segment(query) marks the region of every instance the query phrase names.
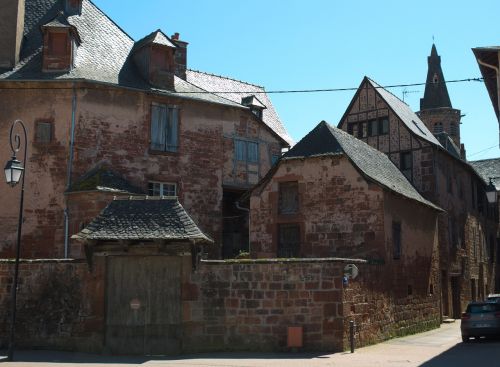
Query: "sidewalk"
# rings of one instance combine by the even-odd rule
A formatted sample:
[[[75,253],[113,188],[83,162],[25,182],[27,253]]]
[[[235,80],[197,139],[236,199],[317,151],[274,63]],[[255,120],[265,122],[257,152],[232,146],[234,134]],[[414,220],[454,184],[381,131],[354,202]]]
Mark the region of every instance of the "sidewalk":
[[[481,349],[484,355],[491,352],[492,357],[496,355],[500,349],[500,341],[462,344],[460,338],[459,322],[449,324],[443,324],[440,329],[433,330],[428,332],[391,340],[386,342],[356,350],[354,354],[347,352],[331,354],[277,353],[218,353],[189,355],[167,358],[105,356],[74,353],[39,351],[21,351],[16,353],[16,362],[1,363],[0,367],[16,366],[31,367],[62,367],[69,366],[92,367],[101,366],[112,367],[117,366],[130,367],[135,365],[146,366],[221,367],[247,367],[254,366],[291,367],[318,366],[369,367],[386,366],[397,367],[402,366],[409,367],[424,366],[429,367],[444,366],[439,358],[449,352],[449,359],[459,355],[449,367],[470,366],[469,362],[463,364],[459,361],[465,361],[461,353],[471,354],[471,349]],[[478,361],[476,353],[473,360]],[[471,365],[481,365],[475,362]]]

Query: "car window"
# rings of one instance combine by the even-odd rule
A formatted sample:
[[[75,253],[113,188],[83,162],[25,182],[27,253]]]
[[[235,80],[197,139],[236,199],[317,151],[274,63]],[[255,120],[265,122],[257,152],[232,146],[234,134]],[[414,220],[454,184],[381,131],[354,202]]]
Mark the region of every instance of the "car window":
[[[479,313],[485,313],[489,312],[500,311],[500,304],[476,304],[474,305],[469,305],[467,308],[467,312],[470,313],[474,314]]]

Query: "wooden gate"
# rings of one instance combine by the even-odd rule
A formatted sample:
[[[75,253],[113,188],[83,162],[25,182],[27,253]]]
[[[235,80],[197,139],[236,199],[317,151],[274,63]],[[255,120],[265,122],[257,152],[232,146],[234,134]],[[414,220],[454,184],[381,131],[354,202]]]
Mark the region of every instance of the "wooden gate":
[[[107,257],[106,310],[106,351],[115,354],[131,354],[160,355],[181,353],[181,320],[180,301],[181,263],[180,258],[163,256],[128,257],[124,256],[116,257]]]

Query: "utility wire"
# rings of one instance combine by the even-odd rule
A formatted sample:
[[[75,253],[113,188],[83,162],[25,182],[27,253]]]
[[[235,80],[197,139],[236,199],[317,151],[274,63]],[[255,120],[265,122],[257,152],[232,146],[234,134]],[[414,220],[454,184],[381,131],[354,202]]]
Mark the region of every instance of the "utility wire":
[[[468,157],[474,156],[487,151],[492,149],[498,147],[498,144],[496,144],[492,146],[484,149],[480,151],[470,154],[468,154]]]
[[[347,88],[337,88],[315,89],[284,90],[273,90],[267,91],[263,90],[259,91],[251,90],[246,91],[242,90],[238,91],[179,91],[175,93],[184,94],[234,94],[232,93],[241,94],[280,94],[303,93],[337,92],[346,91],[355,91],[359,89],[359,87],[349,87]],[[379,86],[375,86],[376,89],[383,88],[381,89],[394,88],[408,87],[421,86],[425,86],[428,82],[421,82],[419,83],[397,84],[391,85]],[[442,83],[446,84],[451,83],[474,82],[483,82],[485,79],[478,77],[474,78],[470,78],[451,80],[433,83],[431,84],[438,84]]]

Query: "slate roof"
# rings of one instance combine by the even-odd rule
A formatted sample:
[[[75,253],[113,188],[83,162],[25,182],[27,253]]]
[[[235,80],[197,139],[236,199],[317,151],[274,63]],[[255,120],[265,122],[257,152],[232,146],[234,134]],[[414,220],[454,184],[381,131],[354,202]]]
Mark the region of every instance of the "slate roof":
[[[415,188],[385,154],[373,148],[367,144],[340,129],[330,126],[327,122],[322,121],[310,132],[291,149],[284,155],[283,160],[328,155],[345,154],[356,168],[368,179],[377,183],[383,187],[405,197],[416,201],[440,211],[442,210],[431,202],[423,198]]]
[[[432,44],[431,54],[428,58],[428,70],[425,89],[424,96],[420,101],[420,110],[439,108],[443,107],[452,108],[452,106],[441,66],[441,58],[438,54],[435,44]],[[437,83],[433,81],[435,76],[437,76]]]
[[[82,0],[81,14],[71,15],[64,14],[64,20],[59,16],[64,10],[63,0],[25,0],[25,15],[24,40],[21,52],[21,60],[12,71],[0,70],[0,80],[87,80],[155,92],[155,93],[225,105],[246,109],[241,103],[241,95],[237,97],[207,93],[222,86],[220,83],[212,86],[211,81],[201,77],[201,73],[190,72],[187,80],[174,76],[174,90],[164,90],[155,88],[141,77],[131,56],[132,49],[143,42],[150,41],[175,46],[168,37],[158,30],[136,42],[89,0]],[[77,49],[73,69],[66,72],[42,73],[42,49],[43,41],[41,27],[51,23],[55,18],[60,25],[66,23],[77,29],[81,43]],[[259,94],[259,98],[267,107],[263,116],[264,123],[287,142],[292,142],[266,94]],[[257,92],[264,92],[262,88],[220,77],[211,79],[224,81],[224,90],[235,88],[241,84],[246,86]]]
[[[492,181],[495,186],[497,190],[500,190],[500,158],[496,158],[492,159],[487,159],[475,161],[470,161],[468,162],[474,169],[484,180],[487,184],[492,177]]]
[[[406,125],[408,129],[418,136],[431,143],[432,144],[442,147],[440,143],[416,114],[411,109],[408,105],[393,94],[382,87],[374,81],[367,77],[365,78],[375,89],[380,96],[389,106],[402,121]]]
[[[71,238],[87,240],[160,240],[175,241],[190,240],[213,243],[211,239],[200,230],[175,197],[131,197],[129,198],[118,198],[114,200],[84,229]]]
[[[158,29],[142,39],[136,42],[134,46],[134,49],[138,49],[150,43],[162,45],[174,48],[176,48],[176,47],[164,33],[159,29]]]
[[[105,168],[95,168],[87,173],[81,178],[72,184],[67,192],[97,191],[122,193],[137,194],[145,194],[142,190],[132,185],[126,180],[113,172]]]
[[[213,93],[236,103],[241,104],[242,98],[248,96],[255,95],[261,103],[267,107],[263,111],[262,119],[264,123],[274,131],[284,140],[289,144],[293,146],[293,139],[289,136],[278,115],[271,101],[266,93],[263,87],[251,84],[226,77],[193,70],[187,70],[187,80],[193,84],[198,86],[203,89]]]
[[[450,135],[445,132],[442,132],[435,135],[435,136],[443,147],[445,148],[447,152],[454,156],[456,158],[461,159],[460,149],[455,143],[451,137]]]

